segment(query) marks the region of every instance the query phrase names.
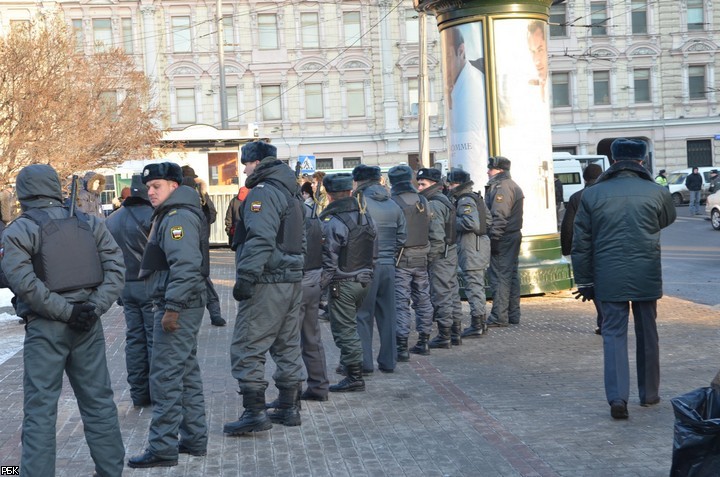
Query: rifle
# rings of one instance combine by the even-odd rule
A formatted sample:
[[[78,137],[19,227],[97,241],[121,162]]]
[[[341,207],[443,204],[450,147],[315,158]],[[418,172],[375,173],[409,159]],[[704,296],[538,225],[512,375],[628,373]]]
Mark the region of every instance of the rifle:
[[[70,198],[69,217],[73,217],[75,214],[75,208],[77,197],[77,186],[78,176],[73,174],[72,178]]]

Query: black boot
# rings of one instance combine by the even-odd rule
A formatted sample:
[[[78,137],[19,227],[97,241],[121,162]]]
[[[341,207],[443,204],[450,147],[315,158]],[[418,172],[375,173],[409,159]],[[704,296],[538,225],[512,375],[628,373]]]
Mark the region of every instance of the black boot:
[[[329,387],[329,392],[354,392],[365,391],[365,384],[364,382],[361,363],[351,364],[346,366],[347,376],[338,383]]]
[[[418,337],[418,340],[415,346],[409,350],[410,353],[422,355],[429,355],[430,353],[428,345],[429,335],[430,334],[420,333]]]
[[[268,416],[271,422],[285,425],[286,426],[297,426],[301,425],[300,406],[299,402],[300,390],[298,386],[287,388],[279,388],[278,406],[276,406],[274,411],[270,412]]]
[[[397,351],[397,362],[408,362],[410,358],[408,350],[408,337],[401,338],[403,337],[396,337]]]
[[[462,340],[461,335],[462,329],[462,325],[461,321],[454,321],[451,327],[451,342],[453,346],[458,346],[462,345]]]
[[[461,336],[464,338],[479,338],[487,333],[487,327],[484,316],[472,316],[470,326],[463,331]]]
[[[280,397],[279,397],[274,400],[270,402],[265,404],[265,408],[269,410],[270,409],[275,409],[279,408],[281,403],[280,401]],[[298,394],[299,396],[302,392],[302,383],[298,383]],[[301,409],[301,404],[302,403],[298,402],[298,407],[300,411]]]
[[[272,423],[268,417],[265,406],[265,398],[264,391],[259,391],[243,390],[243,403],[244,411],[238,421],[231,422],[224,425],[223,432],[230,435],[240,435],[252,432],[258,432],[268,430],[272,428]]]
[[[438,335],[434,338],[428,343],[429,348],[433,349],[438,348],[442,348],[447,349],[451,348],[451,327],[438,326]]]

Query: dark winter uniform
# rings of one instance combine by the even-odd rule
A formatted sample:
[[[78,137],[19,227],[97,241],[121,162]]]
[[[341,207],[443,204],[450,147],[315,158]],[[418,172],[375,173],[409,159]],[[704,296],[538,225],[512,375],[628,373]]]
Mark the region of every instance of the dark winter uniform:
[[[3,269],[17,298],[17,312],[27,323],[23,350],[24,372],[23,388],[24,392],[21,475],[42,477],[55,475],[57,405],[65,372],[74,391],[82,417],[87,443],[99,475],[119,477],[122,473],[124,449],[106,361],[105,342],[101,321],[97,318],[106,312],[120,295],[125,270],[121,250],[103,223],[94,216],[85,216],[95,243],[100,264],[101,282],[95,286],[65,291],[51,291],[39,277],[33,264],[33,257],[41,253],[40,227],[29,218],[19,217],[4,231],[3,240],[5,253],[2,263]],[[25,167],[18,175],[16,184],[18,197],[24,210],[40,209],[55,219],[68,218],[68,211],[62,207],[61,185],[56,172],[48,165],[37,164]],[[86,332],[76,328],[79,318],[88,318]],[[71,249],[75,243],[62,243],[65,250]],[[90,272],[82,267],[73,274]],[[82,253],[94,254],[94,250],[85,249]],[[80,308],[85,305],[89,307],[81,313]]]
[[[152,349],[153,327],[154,318],[151,301],[143,280],[139,278],[140,266],[150,230],[153,209],[147,198],[147,190],[138,175],[133,177],[131,196],[124,200],[122,206],[107,218],[106,225],[122,250],[126,268],[125,279],[125,286],[122,293],[122,303],[126,325],[126,333],[125,356],[127,372],[127,380],[130,387],[130,395],[135,406],[144,406],[150,404],[149,372]]]

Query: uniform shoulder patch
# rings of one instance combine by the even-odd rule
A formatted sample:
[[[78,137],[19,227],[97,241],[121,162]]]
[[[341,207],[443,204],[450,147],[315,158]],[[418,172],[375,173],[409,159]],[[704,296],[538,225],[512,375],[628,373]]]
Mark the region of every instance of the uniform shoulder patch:
[[[184,234],[184,231],[182,226],[172,226],[170,230],[171,238],[175,240],[179,240],[183,238]]]
[[[502,194],[497,194],[495,198],[495,201],[498,202],[503,202],[504,198]]]
[[[172,210],[166,215],[171,216],[176,215],[178,211],[176,210],[178,209],[174,209]]]
[[[468,204],[464,204],[463,207],[462,213],[467,215],[472,213],[472,206]]]
[[[262,202],[260,201],[252,201],[250,207],[251,212],[253,212],[257,213],[261,211],[262,207]]]

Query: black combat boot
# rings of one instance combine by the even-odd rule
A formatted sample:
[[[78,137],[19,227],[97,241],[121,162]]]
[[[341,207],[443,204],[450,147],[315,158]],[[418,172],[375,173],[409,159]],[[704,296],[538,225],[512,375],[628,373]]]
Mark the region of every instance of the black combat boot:
[[[397,362],[408,362],[410,358],[408,350],[408,337],[401,338],[403,337],[396,337],[397,353]]]
[[[423,333],[419,333],[418,340],[415,346],[409,350],[410,353],[422,355],[429,355],[430,351],[428,346],[429,334]]]
[[[223,432],[229,435],[240,435],[252,432],[258,432],[268,430],[272,428],[272,423],[268,417],[265,406],[265,398],[264,391],[259,391],[243,390],[243,406],[245,410],[238,420],[224,425]]]
[[[354,392],[365,391],[365,383],[363,378],[362,367],[361,363],[351,364],[346,366],[347,376],[338,383],[329,387],[329,392]]]
[[[282,388],[279,389],[279,403],[275,410],[269,413],[268,416],[271,422],[285,425],[286,426],[297,426],[301,425],[300,406],[299,402],[300,390],[297,385],[296,387]]]
[[[473,339],[481,337],[487,333],[487,327],[484,316],[472,316],[470,326],[463,331],[461,336],[464,338],[471,338]]]
[[[462,340],[461,336],[462,328],[462,324],[460,320],[454,321],[451,327],[451,342],[453,346],[458,346],[462,345]]]
[[[451,327],[438,326],[438,335],[434,338],[428,343],[429,348],[433,349],[438,348],[442,348],[447,349],[451,348]]]
[[[281,403],[280,401],[280,397],[279,397],[274,400],[270,402],[265,404],[266,409],[275,409],[279,408]],[[302,392],[302,383],[298,383],[298,394],[299,396]],[[302,403],[298,402],[298,407],[300,411],[301,409],[301,404]]]

